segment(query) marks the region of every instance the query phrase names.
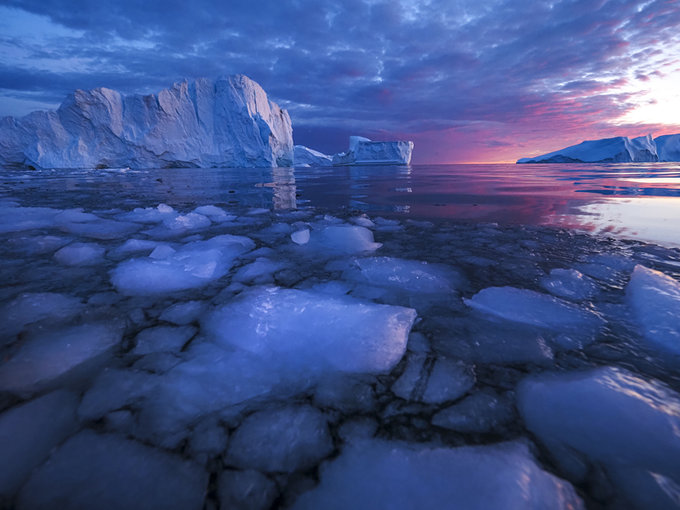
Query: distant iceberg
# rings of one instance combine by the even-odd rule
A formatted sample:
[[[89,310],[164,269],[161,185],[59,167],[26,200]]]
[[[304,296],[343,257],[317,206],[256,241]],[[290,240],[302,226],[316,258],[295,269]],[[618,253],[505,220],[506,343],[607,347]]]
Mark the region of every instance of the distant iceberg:
[[[657,137],[655,141],[659,158],[659,161],[680,161],[680,134],[674,134],[670,135],[665,135]]]
[[[333,155],[332,162],[334,166],[355,165],[406,165],[410,164],[412,152],[414,145],[412,141],[392,141],[378,142],[359,136],[351,136],[348,151]]]
[[[359,136],[351,136],[348,150],[344,152],[328,155],[301,145],[296,145],[294,155],[294,166],[299,167],[340,166],[359,165],[409,165],[414,145],[412,141],[373,141],[367,138]]]
[[[518,164],[525,163],[604,163],[669,161],[659,158],[656,142],[649,133],[648,135],[631,139],[627,137],[618,137],[588,141],[549,153],[531,158],[522,158],[517,161]]]
[[[56,111],[37,111],[19,119],[8,117],[0,118],[0,166],[20,168],[107,168],[128,167],[143,168],[194,167],[266,167],[289,166],[293,163],[293,143],[291,122],[288,112],[270,100],[260,85],[244,75],[235,75],[216,80],[202,79],[179,82],[157,94],[124,96],[115,90],[100,88],[88,91],[77,90],[66,99]]]

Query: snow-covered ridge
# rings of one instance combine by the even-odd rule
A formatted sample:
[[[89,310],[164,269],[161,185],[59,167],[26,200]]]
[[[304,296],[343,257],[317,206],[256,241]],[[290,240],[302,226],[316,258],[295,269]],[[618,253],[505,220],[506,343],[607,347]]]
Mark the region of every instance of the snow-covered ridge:
[[[604,163],[635,162],[680,161],[680,134],[668,135],[661,136],[654,139],[651,134],[637,138],[619,137],[587,141],[539,156],[519,159],[516,163]]]
[[[288,112],[270,100],[260,85],[244,75],[235,75],[215,80],[201,78],[194,81],[182,81],[156,94],[124,96],[115,90],[100,88],[88,91],[77,90],[66,99],[56,111],[37,111],[19,119],[8,117],[0,119],[0,165],[5,167],[34,168],[81,168],[114,167],[156,168],[175,167],[270,167],[291,165],[293,160],[292,126]]]

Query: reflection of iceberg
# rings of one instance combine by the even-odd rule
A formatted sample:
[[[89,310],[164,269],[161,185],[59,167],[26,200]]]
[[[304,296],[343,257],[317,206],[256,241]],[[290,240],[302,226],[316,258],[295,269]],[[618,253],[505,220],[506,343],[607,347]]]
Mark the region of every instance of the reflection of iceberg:
[[[279,210],[296,209],[296,185],[294,172],[293,168],[286,167],[272,168],[273,186],[273,205],[275,210]]]

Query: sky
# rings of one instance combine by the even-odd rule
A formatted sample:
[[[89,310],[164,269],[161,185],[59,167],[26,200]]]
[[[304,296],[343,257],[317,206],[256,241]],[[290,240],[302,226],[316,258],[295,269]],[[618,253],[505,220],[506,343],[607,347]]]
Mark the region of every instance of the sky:
[[[351,133],[378,140],[407,139],[415,141],[413,163],[511,162],[521,157],[541,154],[586,140],[612,136],[680,133],[680,2],[676,0],[384,0],[144,0],[89,1],[81,0],[0,0],[0,115],[22,116],[36,109],[55,109],[70,91],[104,86],[126,93],[153,93],[185,78],[245,74],[261,84],[272,99],[291,113],[295,142],[329,153],[344,151]]]

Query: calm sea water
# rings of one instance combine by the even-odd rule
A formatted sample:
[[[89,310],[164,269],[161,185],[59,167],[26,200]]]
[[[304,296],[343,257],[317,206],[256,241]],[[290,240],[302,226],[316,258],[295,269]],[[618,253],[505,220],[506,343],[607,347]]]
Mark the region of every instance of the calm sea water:
[[[496,222],[500,224],[550,225],[653,242],[667,246],[680,246],[680,165],[676,163],[616,164],[522,165],[506,164],[320,168],[228,169],[88,170],[26,172],[0,171],[0,194],[19,199],[23,205],[42,205],[58,207],[123,208],[153,205],[162,202],[181,210],[201,202],[233,207],[256,207],[276,210],[313,209],[328,211],[356,211],[404,219],[443,219],[472,222]]]
[[[671,310],[675,293],[647,287],[649,301],[630,302],[630,279],[637,264],[655,270],[658,287],[680,279],[680,164],[619,165],[462,165],[319,168],[0,171],[0,459],[0,508],[48,508],[53,501],[86,501],[80,507],[126,507],[127,493],[142,507],[191,500],[191,508],[226,508],[241,497],[257,494],[253,508],[287,508],[323,487],[327,462],[357,472],[384,450],[381,441],[389,441],[391,456],[434,445],[455,452],[462,446],[479,446],[486,455],[456,491],[485,486],[488,478],[513,480],[516,457],[570,482],[589,509],[672,508],[679,502],[680,470],[677,465],[680,379],[677,349],[649,341],[658,318],[672,337],[680,332],[680,310]],[[409,461],[391,462],[396,479],[425,486],[442,475],[436,461],[427,473],[409,471]],[[409,307],[417,318],[397,348],[390,342],[399,336],[396,307]],[[338,337],[354,344],[357,361],[336,346],[329,374],[317,369]],[[498,475],[499,442],[528,444],[532,453],[514,453]],[[489,496],[515,504],[518,494],[499,482]],[[371,440],[359,465],[352,465],[352,444]],[[332,236],[359,229],[362,235],[338,240]],[[145,465],[143,477],[128,466]],[[378,484],[381,498],[393,491]],[[370,368],[334,370],[335,365]],[[337,495],[320,493],[318,502]]]

